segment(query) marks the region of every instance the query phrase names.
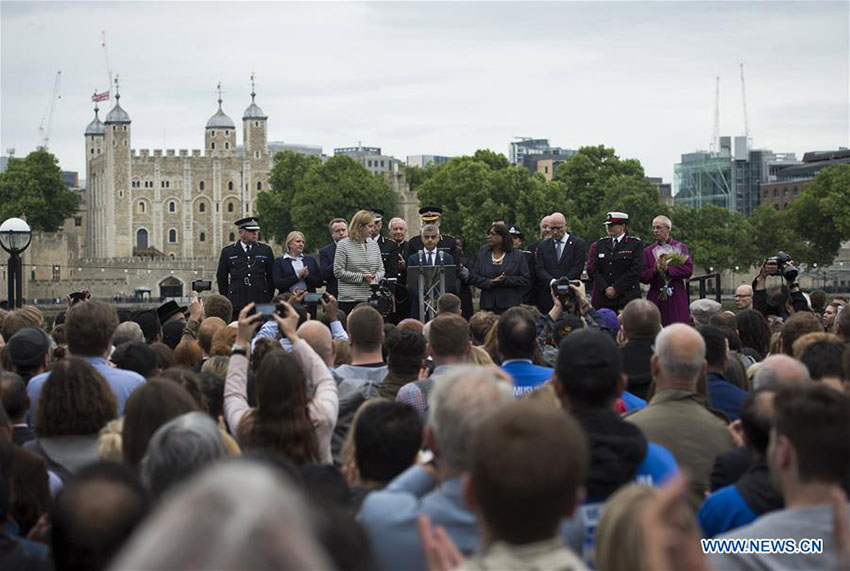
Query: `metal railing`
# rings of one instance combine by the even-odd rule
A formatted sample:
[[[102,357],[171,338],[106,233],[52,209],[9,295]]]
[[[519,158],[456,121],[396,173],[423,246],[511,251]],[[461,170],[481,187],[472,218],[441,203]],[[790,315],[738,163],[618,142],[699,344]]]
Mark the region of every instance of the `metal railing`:
[[[709,293],[713,293],[715,300],[721,304],[721,273],[713,273],[700,276],[692,277],[686,280],[686,284],[689,302],[693,299],[691,286],[695,281],[698,285],[698,294],[697,299],[702,299],[708,297]],[[707,287],[713,284],[713,288]],[[713,289],[713,292],[708,290]]]

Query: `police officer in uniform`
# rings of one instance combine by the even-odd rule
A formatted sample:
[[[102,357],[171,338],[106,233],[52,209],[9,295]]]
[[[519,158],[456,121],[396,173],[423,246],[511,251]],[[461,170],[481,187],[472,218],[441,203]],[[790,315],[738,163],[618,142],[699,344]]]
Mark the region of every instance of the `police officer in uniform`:
[[[587,267],[588,276],[593,280],[592,306],[597,309],[608,308],[617,311],[621,309],[631,300],[641,297],[639,279],[643,264],[643,243],[637,238],[625,235],[629,220],[628,214],[621,212],[608,212],[604,224],[609,234],[593,243],[588,254]]]
[[[435,206],[426,206],[419,209],[422,225],[433,224],[439,227],[441,226],[442,208]],[[456,253],[455,238],[441,232],[441,238],[436,248],[451,255],[454,260],[457,260]],[[404,259],[408,260],[411,254],[416,253],[424,249],[423,241],[420,234],[409,239],[405,246]]]
[[[381,234],[384,211],[379,209],[370,209],[373,214],[375,224],[372,231],[372,238],[378,245],[380,249],[383,264],[385,271],[385,278],[397,278],[399,270],[398,265],[398,246],[396,242],[386,237]]]
[[[258,241],[259,221],[258,217],[248,217],[235,222],[238,228],[239,240],[234,244],[226,246],[222,249],[217,272],[217,278],[219,293],[228,297],[233,307],[233,320],[237,317],[242,308],[250,303],[269,303],[273,296],[272,271],[274,256],[271,247]]]
[[[523,294],[523,303],[531,305],[536,305],[536,288],[534,258],[533,252],[522,249],[522,243],[524,239],[524,234],[518,225],[514,224],[508,227],[508,231],[512,238],[514,250],[520,251],[526,258],[529,270],[528,283]]]

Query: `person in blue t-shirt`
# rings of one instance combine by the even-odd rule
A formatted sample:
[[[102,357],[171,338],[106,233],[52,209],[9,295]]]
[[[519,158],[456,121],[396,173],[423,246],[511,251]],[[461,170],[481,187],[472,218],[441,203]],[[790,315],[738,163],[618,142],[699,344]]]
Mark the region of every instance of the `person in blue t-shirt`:
[[[707,365],[706,374],[708,398],[711,408],[721,411],[732,421],[738,420],[740,408],[747,396],[747,392],[737,387],[727,380],[724,374],[728,361],[728,341],[722,330],[717,327],[708,325],[697,328],[706,343],[706,361]]]
[[[661,446],[648,442],[638,427],[625,421],[614,409],[627,384],[623,369],[620,351],[610,335],[599,331],[581,330],[572,333],[561,342],[552,384],[565,409],[571,412],[582,426],[587,436],[590,450],[590,464],[585,484],[587,499],[574,518],[561,530],[568,544],[589,559],[594,531],[606,499],[622,486],[631,482],[659,486],[679,471],[671,453]]]
[[[512,377],[515,396],[519,397],[534,390],[550,379],[553,372],[552,368],[533,364],[532,359],[537,342],[537,333],[534,319],[529,311],[521,307],[512,307],[500,316],[497,325],[496,334],[499,351],[502,360],[501,369]]]
[[[734,484],[718,489],[705,500],[697,515],[700,526],[708,539],[715,536],[749,524],[765,513],[783,508],[784,504],[782,496],[771,482],[766,458],[771,426],[774,418],[773,403],[775,391],[769,388],[763,388],[752,393],[745,401],[740,411],[740,416],[744,441],[751,454],[753,461],[749,468]]]

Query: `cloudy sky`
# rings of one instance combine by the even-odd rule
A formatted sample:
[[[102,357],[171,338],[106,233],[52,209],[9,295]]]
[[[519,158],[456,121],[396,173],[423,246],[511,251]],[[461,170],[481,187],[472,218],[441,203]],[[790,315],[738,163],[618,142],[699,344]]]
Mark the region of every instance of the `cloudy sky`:
[[[0,153],[13,146],[20,157],[39,145],[38,128],[46,114],[56,72],[62,70],[61,97],[56,106],[49,146],[65,169],[85,172],[83,132],[92,115],[91,92],[107,89],[107,68],[100,35],[105,29],[111,68],[121,79],[121,103],[133,119],[133,148],[202,148],[204,123],[216,109],[216,82],[223,82],[224,110],[238,123],[250,99],[250,73],[257,73],[257,102],[269,116],[270,139],[323,146],[326,153],[361,142],[403,159],[410,154],[465,155],[483,147],[506,153],[513,136],[549,138],[552,144],[570,148],[599,143],[615,147],[620,156],[639,158],[649,175],[670,179],[681,153],[709,147],[713,130],[715,76],[720,76],[720,134],[738,135],[744,132],[739,63],[744,62],[751,138],[757,147],[799,153],[848,145],[848,75],[850,64],[850,10],[848,2],[372,2],[317,3],[229,2],[16,2],[0,1]]]

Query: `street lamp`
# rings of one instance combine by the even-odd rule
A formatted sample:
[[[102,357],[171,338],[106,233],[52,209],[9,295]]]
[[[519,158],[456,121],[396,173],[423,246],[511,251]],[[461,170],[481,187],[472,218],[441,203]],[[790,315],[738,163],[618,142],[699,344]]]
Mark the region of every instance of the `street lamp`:
[[[19,218],[9,218],[0,225],[0,245],[10,256],[8,262],[8,305],[9,309],[21,307],[22,303],[22,266],[20,254],[30,245],[32,234],[30,227],[25,221]]]

